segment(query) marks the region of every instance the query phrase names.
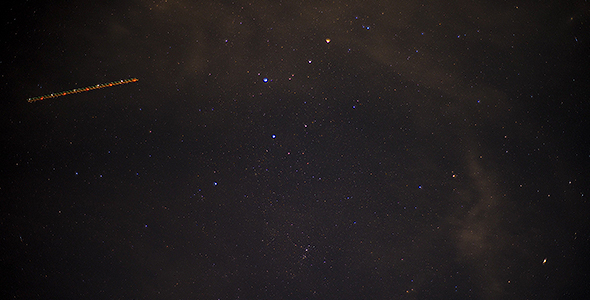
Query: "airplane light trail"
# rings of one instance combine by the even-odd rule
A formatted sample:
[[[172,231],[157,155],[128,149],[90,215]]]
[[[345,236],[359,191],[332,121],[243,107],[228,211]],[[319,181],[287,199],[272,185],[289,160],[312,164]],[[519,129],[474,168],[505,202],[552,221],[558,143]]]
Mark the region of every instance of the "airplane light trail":
[[[93,90],[119,85],[125,84],[138,81],[138,78],[132,78],[128,79],[122,80],[85,87],[74,89],[56,93],[53,93],[41,96],[29,98],[26,100],[31,103],[37,101],[47,99],[54,98],[71,94],[83,92]]]

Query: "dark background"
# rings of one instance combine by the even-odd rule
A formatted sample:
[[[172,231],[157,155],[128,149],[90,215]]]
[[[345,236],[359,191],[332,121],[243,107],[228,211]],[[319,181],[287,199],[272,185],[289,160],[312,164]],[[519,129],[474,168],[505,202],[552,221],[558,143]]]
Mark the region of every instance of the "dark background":
[[[2,298],[29,299],[578,299],[590,297],[589,169],[590,5],[587,1],[187,1],[16,1],[3,5],[1,76],[0,257]],[[27,98],[128,78],[139,78],[138,82],[29,103]]]

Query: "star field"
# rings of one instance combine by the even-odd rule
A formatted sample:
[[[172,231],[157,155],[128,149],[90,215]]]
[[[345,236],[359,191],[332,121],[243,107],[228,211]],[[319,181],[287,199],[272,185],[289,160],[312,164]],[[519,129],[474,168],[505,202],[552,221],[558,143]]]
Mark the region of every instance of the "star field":
[[[454,1],[450,3],[368,1],[140,1],[97,2],[31,1],[10,5],[4,24],[2,70],[3,101],[0,230],[2,234],[3,298],[30,299],[582,299],[590,295],[588,254],[590,225],[587,221],[590,155],[586,129],[590,120],[588,58],[590,7],[585,1],[528,3]],[[128,78],[139,78],[133,83],[28,103],[28,98]]]

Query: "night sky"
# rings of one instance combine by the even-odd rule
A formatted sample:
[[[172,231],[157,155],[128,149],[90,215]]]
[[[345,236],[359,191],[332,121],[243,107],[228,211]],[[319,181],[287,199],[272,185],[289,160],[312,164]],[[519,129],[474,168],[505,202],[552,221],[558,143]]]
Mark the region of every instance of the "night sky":
[[[590,295],[590,131],[590,4],[586,1],[351,1],[160,1],[15,1],[3,5],[0,123],[0,233],[1,299],[588,299]],[[29,103],[27,98],[130,78],[140,81]]]

